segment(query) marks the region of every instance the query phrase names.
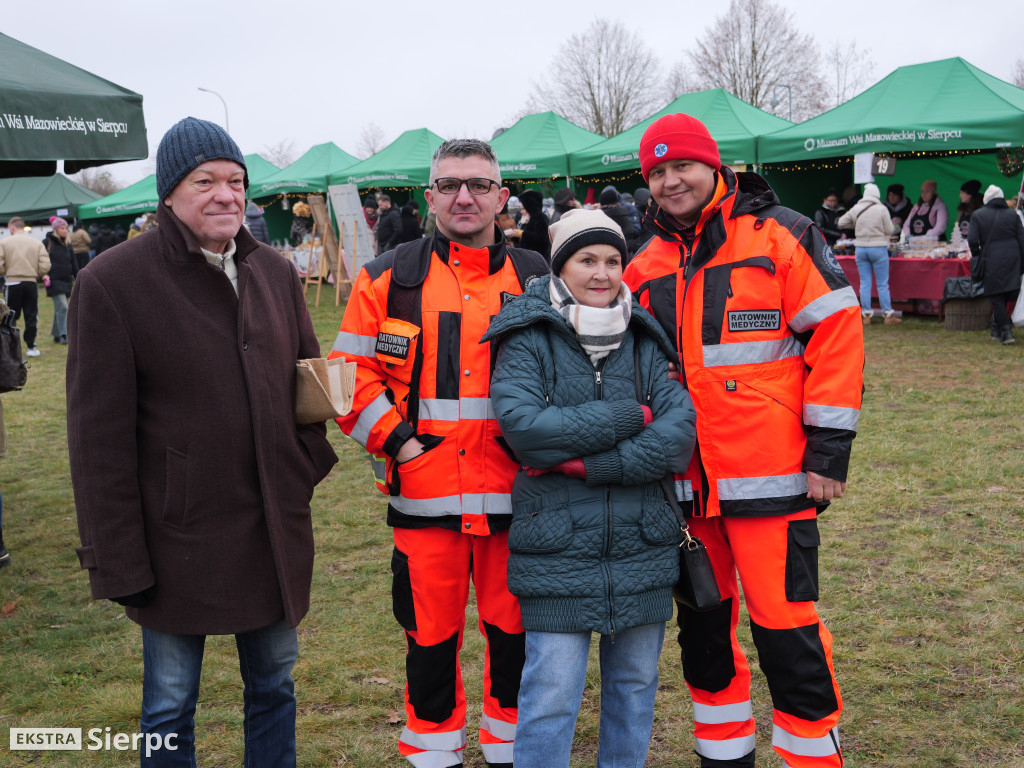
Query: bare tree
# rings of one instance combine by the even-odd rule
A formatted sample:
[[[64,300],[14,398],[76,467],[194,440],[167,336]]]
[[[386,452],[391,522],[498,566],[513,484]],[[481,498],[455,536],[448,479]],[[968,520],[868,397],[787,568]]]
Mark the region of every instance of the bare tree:
[[[827,108],[833,108],[847,101],[862,91],[873,82],[874,64],[871,58],[870,49],[858,50],[856,43],[852,41],[845,46],[838,39],[826,55],[826,70],[832,80],[830,87],[830,102]]]
[[[107,196],[122,189],[124,186],[119,180],[115,179],[109,171],[102,171],[96,168],[88,168],[71,177],[76,183],[102,196]]]
[[[358,141],[356,147],[356,156],[361,159],[365,159],[375,154],[385,147],[384,132],[382,128],[376,124],[371,122],[363,127]]]
[[[548,85],[534,84],[538,105],[557,112],[570,121],[593,132],[610,137],[634,125],[663,106],[661,90],[658,86],[660,67],[657,57],[637,34],[628,30],[621,23],[596,18],[583,34],[573,34],[560,50],[549,68]]]
[[[681,60],[675,63],[670,70],[666,80],[664,95],[668,101],[672,101],[685,93],[690,93],[701,89],[696,83],[695,78],[686,64],[685,60]]]
[[[788,117],[796,121],[824,112],[827,87],[819,74],[820,69],[818,49],[813,37],[799,33],[791,11],[765,0],[731,0],[729,8],[704,34],[691,57],[695,82],[702,89],[720,87],[754,106]],[[770,103],[777,98],[774,108]]]
[[[1013,71],[1011,75],[1011,82],[1018,87],[1024,88],[1024,58],[1018,58],[1015,62]]]
[[[260,155],[266,160],[279,168],[283,168],[293,163],[296,158],[295,144],[293,139],[284,139],[272,145],[266,145]]]

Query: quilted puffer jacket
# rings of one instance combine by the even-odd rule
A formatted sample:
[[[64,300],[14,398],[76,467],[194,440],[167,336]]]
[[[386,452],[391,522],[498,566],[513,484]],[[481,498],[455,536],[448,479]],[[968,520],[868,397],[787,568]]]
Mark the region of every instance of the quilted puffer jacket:
[[[671,344],[653,318],[633,300],[631,322],[621,346],[594,368],[569,324],[550,305],[547,276],[504,305],[482,340],[500,340],[491,386],[491,400],[504,438],[524,466],[544,469],[581,456],[586,470],[586,480],[552,472],[530,477],[523,468],[516,475],[512,493],[513,516],[509,536],[508,586],[520,601],[524,629],[561,633],[593,631],[608,635],[636,626],[669,620],[673,611],[671,589],[678,577],[679,524],[660,487],[659,479],[688,465],[695,439],[695,414],[687,392],[667,375]],[[636,388],[635,359],[641,372],[642,394],[655,419],[645,427]]]

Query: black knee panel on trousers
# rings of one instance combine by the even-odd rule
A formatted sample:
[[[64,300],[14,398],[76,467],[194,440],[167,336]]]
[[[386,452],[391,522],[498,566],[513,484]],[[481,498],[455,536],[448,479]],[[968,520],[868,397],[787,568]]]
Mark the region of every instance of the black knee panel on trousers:
[[[520,686],[522,671],[525,661],[525,632],[510,634],[491,624],[483,622],[487,638],[490,658],[490,685],[491,695],[496,698],[502,708],[516,708]]]
[[[825,652],[819,634],[819,625],[815,624],[791,629],[768,629],[751,622],[752,637],[758,651],[760,667],[765,674],[775,709],[805,720],[816,721],[834,713],[839,707]]]
[[[409,700],[418,718],[430,722],[441,723],[451,716],[456,704],[456,679],[458,632],[439,644],[421,647],[407,632],[408,649],[406,664]]]
[[[680,629],[678,637],[685,680],[693,687],[710,692],[717,692],[727,688],[736,674],[732,651],[730,630],[732,605],[732,598],[726,598],[718,608],[704,612],[695,612],[678,603],[678,622]]]
[[[408,555],[395,547],[392,554],[391,569],[393,574],[392,591],[393,613],[400,626],[407,631],[415,631],[417,628],[411,581],[408,565]]]
[[[719,760],[707,758],[696,753],[700,759],[700,768],[755,768],[755,751],[752,751],[740,758],[727,760]]]

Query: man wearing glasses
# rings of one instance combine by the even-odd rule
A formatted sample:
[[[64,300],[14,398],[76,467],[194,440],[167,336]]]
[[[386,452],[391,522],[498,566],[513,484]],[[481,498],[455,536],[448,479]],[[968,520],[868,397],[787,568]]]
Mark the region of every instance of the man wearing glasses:
[[[492,147],[479,140],[448,140],[433,155],[426,199],[436,218],[436,235],[396,247],[363,267],[356,281],[331,355],[359,363],[352,413],[338,420],[340,428],[375,456],[379,488],[389,495],[387,519],[394,532],[392,607],[407,639],[406,725],[399,740],[399,750],[415,768],[445,768],[462,764],[466,737],[466,701],[459,662],[470,581],[475,585],[480,630],[486,640],[480,744],[487,766],[511,766],[517,718],[517,699],[524,656],[524,637],[517,600],[506,589],[507,538],[511,517],[510,492],[518,464],[501,437],[489,400],[491,348],[478,342],[503,302],[519,294],[530,279],[549,271],[539,253],[506,247],[494,219],[508,198]]]

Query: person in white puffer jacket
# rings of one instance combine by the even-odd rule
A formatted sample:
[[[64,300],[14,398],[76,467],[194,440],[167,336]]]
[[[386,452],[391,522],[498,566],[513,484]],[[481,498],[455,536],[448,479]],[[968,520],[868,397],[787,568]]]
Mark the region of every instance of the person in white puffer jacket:
[[[889,256],[888,245],[894,230],[889,212],[881,200],[877,184],[869,183],[864,186],[863,197],[838,220],[839,229],[854,229],[856,242],[855,253],[860,282],[860,295],[861,309],[864,325],[870,325],[873,315],[871,304],[872,296],[872,278],[875,282],[885,324],[900,323],[901,319],[892,308],[888,282],[889,268]]]

